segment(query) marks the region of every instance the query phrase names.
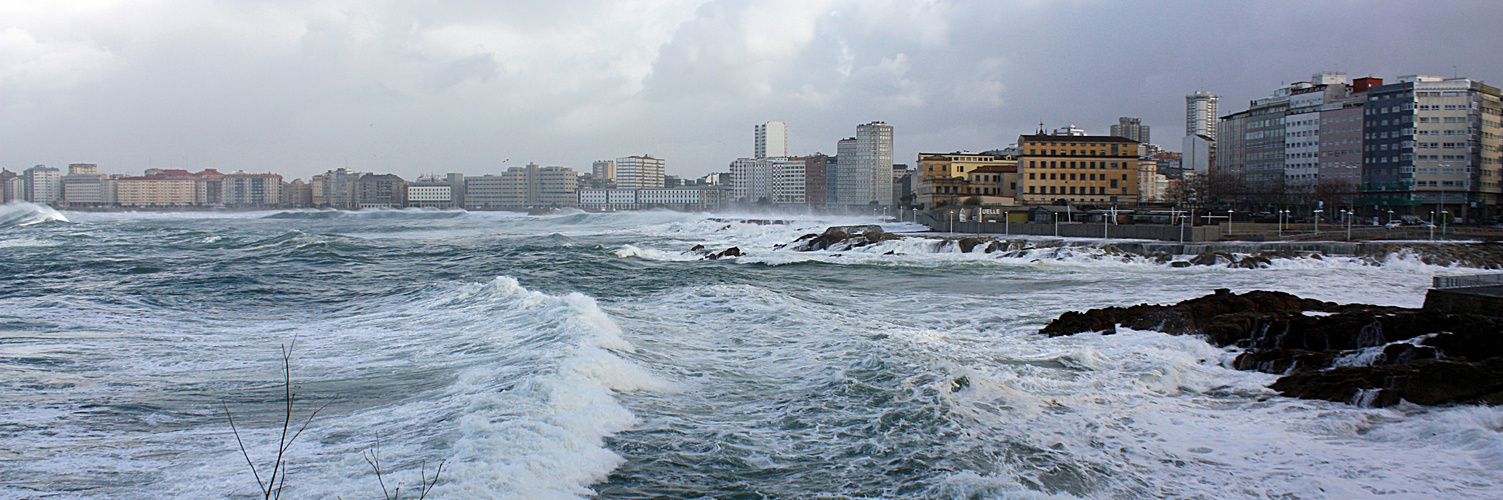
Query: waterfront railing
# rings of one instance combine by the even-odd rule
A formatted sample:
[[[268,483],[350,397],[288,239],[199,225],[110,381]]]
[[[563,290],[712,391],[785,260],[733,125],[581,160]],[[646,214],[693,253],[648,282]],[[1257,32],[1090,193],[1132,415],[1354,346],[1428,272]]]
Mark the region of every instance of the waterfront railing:
[[[1460,276],[1439,276],[1433,277],[1433,288],[1439,289],[1456,288],[1461,288],[1503,285],[1503,273],[1497,274],[1470,275]]]

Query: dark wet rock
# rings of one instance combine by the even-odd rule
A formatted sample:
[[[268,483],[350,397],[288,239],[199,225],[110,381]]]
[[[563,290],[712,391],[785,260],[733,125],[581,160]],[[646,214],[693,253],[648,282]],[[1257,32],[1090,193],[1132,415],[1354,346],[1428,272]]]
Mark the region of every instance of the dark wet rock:
[[[1306,370],[1282,377],[1270,386],[1284,395],[1308,399],[1320,399],[1378,407],[1396,404],[1401,400],[1423,405],[1435,405],[1453,403],[1475,403],[1498,404],[1498,397],[1503,391],[1503,358],[1494,357],[1480,362],[1466,362],[1444,359],[1423,359],[1408,363],[1363,367],[1339,367],[1326,370]]]
[[[1141,330],[1155,330],[1178,335],[1200,335],[1213,345],[1244,349],[1230,364],[1239,370],[1252,370],[1284,375],[1273,387],[1288,396],[1384,406],[1404,400],[1419,404],[1503,401],[1503,325],[1503,317],[1472,314],[1452,314],[1429,310],[1358,304],[1339,304],[1303,298],[1281,292],[1255,291],[1238,294],[1219,288],[1214,294],[1169,305],[1140,305],[1064,313],[1040,332],[1054,337],[1087,332],[1115,333],[1118,326]],[[1366,366],[1333,366],[1353,364],[1363,360]]]
[[[1236,261],[1235,257],[1226,252],[1210,250],[1205,250],[1189,260],[1190,264],[1205,266],[1228,264]]]
[[[969,253],[976,247],[988,242],[994,242],[994,240],[974,237],[970,237],[968,238],[963,238],[957,241],[957,245],[962,253]]]
[[[1177,268],[1183,268],[1190,267],[1193,265],[1189,262],[1185,261],[1174,261],[1170,263],[1170,267]]]
[[[970,382],[967,376],[961,376],[952,379],[950,388],[951,392],[958,392],[970,386]]]
[[[827,229],[819,235],[807,234],[797,239],[792,243],[803,243],[799,245],[794,245],[793,249],[799,251],[817,251],[831,249],[843,250],[865,246],[883,241],[902,239],[899,235],[884,232],[878,225],[863,225],[861,226],[835,226]]]
[[[697,244],[689,251],[699,253],[703,253],[707,252],[706,247],[702,244]]]
[[[704,256],[705,259],[712,260],[717,260],[721,258],[735,257],[739,257],[744,255],[738,247],[731,247],[719,253],[709,253]]]
[[[1250,255],[1239,260],[1232,266],[1245,269],[1257,269],[1271,267],[1272,263],[1270,259],[1262,255]]]

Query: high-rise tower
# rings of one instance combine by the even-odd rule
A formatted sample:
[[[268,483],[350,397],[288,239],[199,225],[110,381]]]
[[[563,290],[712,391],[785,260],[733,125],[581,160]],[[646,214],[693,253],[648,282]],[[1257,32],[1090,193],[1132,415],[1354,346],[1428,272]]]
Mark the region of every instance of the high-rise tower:
[[[1198,91],[1186,97],[1186,136],[1202,135],[1213,141],[1217,139],[1218,111],[1218,105],[1219,97],[1205,91]]]
[[[754,158],[781,157],[788,157],[787,138],[787,127],[784,122],[774,121],[755,126],[755,143]]]

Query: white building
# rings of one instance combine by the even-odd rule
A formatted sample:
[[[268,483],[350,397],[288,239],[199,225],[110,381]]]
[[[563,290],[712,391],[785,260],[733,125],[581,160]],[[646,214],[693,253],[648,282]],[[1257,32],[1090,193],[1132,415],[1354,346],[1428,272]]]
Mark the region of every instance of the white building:
[[[665,160],[648,155],[617,158],[615,162],[616,185],[620,189],[643,189],[660,188],[665,185]]]
[[[755,126],[755,137],[754,158],[781,157],[788,157],[787,136],[787,127],[784,122],[774,121]]]
[[[579,189],[578,200],[579,207],[588,210],[631,210],[661,208],[676,210],[714,210],[720,206],[723,188],[665,188],[636,190],[618,189]]]
[[[1284,119],[1284,185],[1293,192],[1312,192],[1317,182],[1320,142],[1319,134],[1321,122],[1320,113],[1325,94],[1320,87],[1312,87],[1302,92],[1294,93],[1289,98],[1289,106]]]
[[[22,175],[25,179],[25,191],[24,200],[39,204],[50,204],[62,201],[62,177],[60,169],[37,165],[24,171]]]
[[[455,206],[453,185],[448,180],[431,177],[420,177],[415,181],[407,186],[407,206],[412,207],[441,208],[439,209],[451,208]]]
[[[772,200],[774,204],[791,205],[800,205],[806,203],[806,162],[799,160],[791,160],[787,158],[769,158],[772,181]]]

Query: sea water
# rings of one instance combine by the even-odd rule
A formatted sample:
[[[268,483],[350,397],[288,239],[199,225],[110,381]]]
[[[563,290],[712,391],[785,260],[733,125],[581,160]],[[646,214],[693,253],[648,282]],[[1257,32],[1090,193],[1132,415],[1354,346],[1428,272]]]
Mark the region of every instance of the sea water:
[[[33,204],[0,206],[0,498],[253,498],[257,486],[226,417],[230,413],[264,480],[280,439],[285,408],[281,347],[290,345],[295,430],[314,409],[321,409],[288,451],[285,495],[298,498],[381,498],[382,489],[365,458],[379,446],[384,481],[408,494],[442,462],[443,472],[430,498],[748,498],[781,497],[880,498],[1211,498],[1496,497],[1503,493],[1503,410],[1473,406],[1372,408],[1283,398],[1265,387],[1277,377],[1223,367],[1234,354],[1196,338],[1141,331],[1046,338],[1036,331],[1063,311],[1189,299],[1219,288],[1278,290],[1323,300],[1418,307],[1432,275],[1467,273],[1400,258],[1375,265],[1347,258],[1280,260],[1270,269],[1175,268],[1082,246],[1042,247],[1018,254],[961,253],[953,244],[917,236],[853,249],[802,253],[778,246],[833,225],[882,223],[889,232],[920,231],[918,226],[858,217],[778,216],[787,224],[761,224],[733,216],[663,212],[546,215],[417,210],[202,213],[59,213]],[[716,252],[735,245],[745,257],[707,261],[689,249],[697,244]]]

